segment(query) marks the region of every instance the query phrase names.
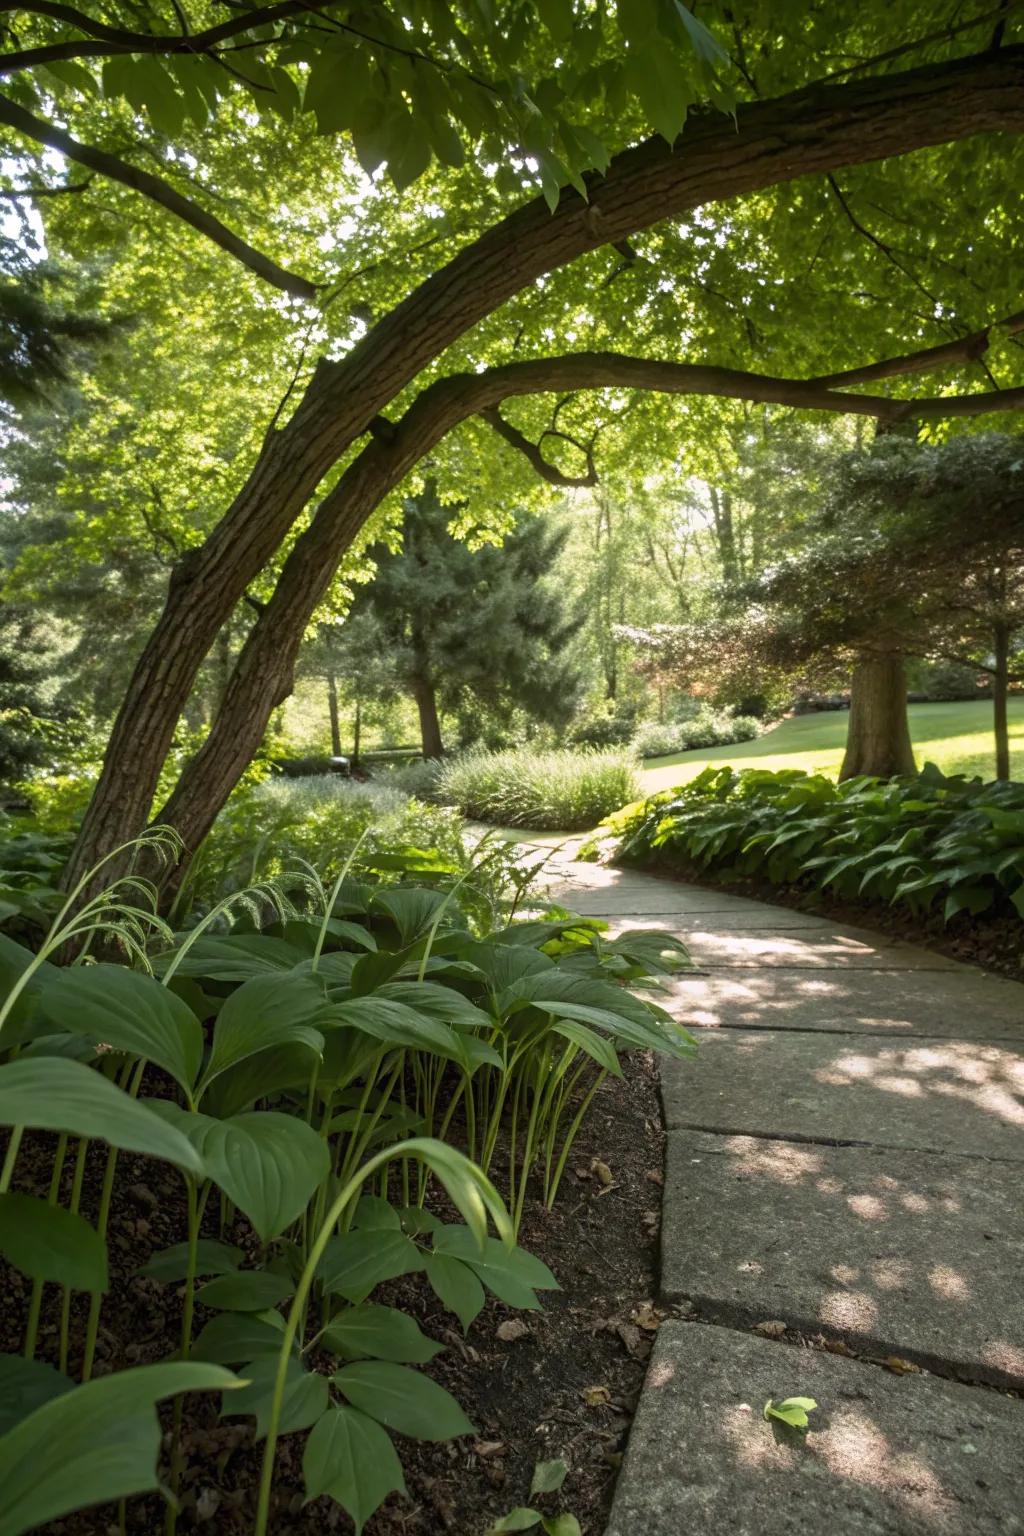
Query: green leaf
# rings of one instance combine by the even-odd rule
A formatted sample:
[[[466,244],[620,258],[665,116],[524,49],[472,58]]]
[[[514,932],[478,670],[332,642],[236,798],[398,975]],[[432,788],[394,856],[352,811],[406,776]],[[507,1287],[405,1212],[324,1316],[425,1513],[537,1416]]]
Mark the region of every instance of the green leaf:
[[[429,1441],[441,1441],[474,1432],[474,1428],[452,1396],[428,1377],[400,1365],[376,1361],[361,1361],[344,1367],[333,1376],[333,1382],[354,1406],[391,1429],[414,1438]]]
[[[556,1516],[547,1516],[542,1519],[542,1528],[546,1536],[582,1536],[580,1525],[575,1516],[570,1513],[564,1513]]]
[[[307,1502],[326,1493],[346,1511],[354,1522],[356,1536],[360,1536],[366,1522],[392,1492],[406,1493],[402,1468],[390,1437],[373,1419],[351,1407],[337,1406],[329,1409],[317,1422],[308,1438],[303,1455],[303,1470]]]
[[[59,1028],[84,1035],[93,1041],[154,1062],[175,1079],[185,1092],[190,1094],[199,1072],[203,1049],[202,1027],[187,1004],[150,976],[113,964],[64,968],[45,986],[40,1003],[42,1014]]]
[[[401,1002],[383,999],[374,994],[350,999],[331,1005],[320,1014],[320,1023],[324,1028],[342,1026],[354,1028],[384,1043],[431,1053],[468,1067],[468,1059],[463,1038],[452,1028],[433,1017],[421,1013]],[[376,961],[378,956],[367,956],[368,961]]]
[[[329,1241],[319,1264],[318,1274],[325,1291],[339,1293],[351,1302],[361,1303],[380,1282],[423,1269],[423,1256],[419,1248],[401,1230],[364,1229],[352,1231]]]
[[[541,1513],[527,1507],[516,1507],[498,1521],[488,1528],[486,1536],[504,1536],[504,1533],[517,1532],[534,1528],[541,1523]]]
[[[75,1383],[52,1366],[35,1359],[26,1359],[21,1355],[0,1354],[0,1435],[4,1434],[36,1409],[48,1401],[74,1389]]]
[[[441,1351],[442,1346],[423,1334],[416,1320],[396,1308],[377,1305],[367,1305],[345,1309],[336,1315],[322,1337],[323,1347],[350,1357],[371,1357],[399,1363],[426,1364]]]
[[[545,1264],[519,1247],[509,1248],[494,1239],[486,1238],[482,1252],[467,1228],[450,1225],[434,1236],[434,1251],[459,1259],[471,1268],[490,1290],[509,1305],[534,1310],[539,1304],[533,1292],[538,1289],[560,1289],[558,1282]]]
[[[306,959],[303,951],[279,938],[258,934],[203,935],[191,946],[181,964],[176,967],[175,976],[189,976],[228,982],[243,982],[255,976],[269,976],[291,971]],[[154,968],[159,972],[170,964],[174,954],[167,954],[154,961]]]
[[[622,1077],[622,1069],[612,1043],[583,1024],[566,1020],[562,1020],[554,1026],[554,1032],[571,1042],[597,1062],[603,1069],[616,1076]]]
[[[105,1241],[82,1216],[23,1193],[0,1194],[0,1251],[10,1263],[34,1280],[62,1282],[71,1289],[101,1292],[108,1288],[107,1252]]]
[[[329,1173],[330,1159],[325,1143],[309,1125],[293,1116],[275,1111],[250,1111],[219,1122],[203,1115],[182,1116],[190,1122],[188,1134],[201,1157],[208,1176],[245,1214],[264,1243],[276,1238],[302,1213],[319,1184]]]
[[[427,1256],[425,1267],[428,1281],[441,1302],[458,1317],[465,1334],[485,1303],[485,1294],[481,1282],[473,1270],[460,1260],[443,1253],[434,1253]]]
[[[290,1356],[280,1416],[279,1433],[286,1434],[309,1428],[320,1418],[330,1404],[327,1378],[317,1373],[308,1371],[298,1356]],[[256,1439],[265,1438],[268,1429],[278,1362],[277,1356],[261,1355],[242,1368],[245,1384],[225,1398],[221,1417],[252,1416],[256,1417]]]
[[[290,976],[252,977],[235,990],[220,1009],[214,1029],[211,1055],[203,1076],[200,1092],[221,1073],[247,1058],[274,1047],[301,1045],[311,1053],[310,1070],[323,1049],[323,1036],[308,1023],[323,1007],[323,993],[311,979]]]
[[[806,1397],[791,1397],[776,1403],[770,1398],[764,1406],[763,1413],[764,1420],[777,1419],[794,1428],[807,1428],[809,1423],[808,1413],[818,1407],[816,1400]]]
[[[227,1274],[238,1268],[244,1257],[242,1250],[214,1239],[200,1238],[196,1246],[196,1276]],[[184,1242],[172,1246],[153,1255],[139,1271],[141,1275],[167,1282],[177,1282],[185,1279],[188,1272],[189,1262],[189,1245]]]
[[[271,1355],[276,1359],[280,1352],[281,1338],[285,1325],[283,1317],[276,1310],[262,1314],[225,1313],[211,1320],[201,1332],[193,1345],[192,1354],[193,1358],[229,1365],[240,1365],[264,1355]]]
[[[562,1487],[568,1472],[568,1465],[562,1458],[536,1463],[530,1489],[530,1496],[544,1495],[556,1491]]]
[[[0,1124],[55,1131],[104,1140],[116,1147],[167,1161],[192,1175],[203,1174],[201,1157],[184,1134],[146,1106],[120,1090],[98,1072],[75,1061],[50,1057],[19,1059],[0,1067]]]
[[[257,1313],[273,1308],[294,1293],[295,1287],[288,1277],[262,1270],[249,1270],[223,1274],[210,1281],[199,1290],[196,1297],[203,1305],[220,1310]]]
[[[127,1370],[73,1388],[43,1404],[0,1438],[0,1487],[3,1491],[0,1536],[16,1536],[81,1509],[155,1490],[158,1486],[157,1462],[163,1433],[154,1409],[159,1400],[186,1391],[226,1390],[236,1386],[239,1379],[219,1366],[180,1360]]]

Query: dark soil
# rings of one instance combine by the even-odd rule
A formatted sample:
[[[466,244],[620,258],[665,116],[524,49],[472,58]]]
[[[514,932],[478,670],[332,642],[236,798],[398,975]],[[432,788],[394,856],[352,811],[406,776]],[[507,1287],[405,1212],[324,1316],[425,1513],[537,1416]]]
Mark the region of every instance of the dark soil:
[[[858,901],[795,885],[780,885],[759,877],[717,878],[705,867],[683,863],[652,864],[645,862],[639,865],[646,873],[818,915],[861,926],[938,952],[968,964],[1024,982],[1024,921],[1010,905],[974,917],[963,911],[945,923],[940,907],[933,912],[915,914],[904,908],[877,901]]]
[[[367,1536],[478,1536],[514,1506],[527,1504],[534,1462],[561,1457],[571,1468],[561,1493],[540,1501],[542,1508],[575,1513],[586,1536],[598,1536],[606,1522],[618,1467],[659,1317],[653,1306],[663,1141],[654,1060],[640,1053],[629,1060],[626,1080],[605,1080],[577,1141],[553,1213],[547,1214],[539,1200],[529,1201],[519,1242],[550,1265],[564,1289],[544,1294],[542,1312],[518,1312],[492,1300],[464,1336],[418,1276],[376,1291],[374,1298],[403,1305],[447,1349],[430,1365],[430,1374],[455,1395],[478,1430],[476,1437],[438,1445],[396,1439],[410,1498],[392,1497],[365,1528]],[[96,1374],[167,1357],[178,1347],[181,1290],[134,1274],[151,1253],[183,1239],[184,1210],[178,1177],[160,1165],[121,1155],[110,1228],[111,1290],[104,1303]],[[220,1536],[243,1536],[251,1527],[260,1459],[250,1420],[219,1420],[217,1398],[194,1396],[186,1401],[180,1532],[207,1531]],[[305,1435],[290,1435],[280,1441],[271,1527],[275,1536],[304,1536],[353,1529],[348,1517],[326,1497],[302,1508],[301,1454]],[[29,1284],[0,1264],[0,1350],[19,1352]],[[53,1138],[27,1138],[18,1167],[17,1188],[46,1194]],[[117,1530],[114,1510],[110,1506],[70,1516],[45,1528],[51,1536],[104,1536]],[[163,1530],[164,1506],[157,1496],[128,1502],[127,1530],[155,1534]],[[56,1364],[57,1291],[48,1286],[38,1353]],[[97,1147],[87,1177],[83,1214],[94,1215],[105,1153]],[[70,1373],[75,1376],[81,1355],[86,1298],[78,1297],[72,1327]],[[229,1236],[252,1248],[244,1222]]]

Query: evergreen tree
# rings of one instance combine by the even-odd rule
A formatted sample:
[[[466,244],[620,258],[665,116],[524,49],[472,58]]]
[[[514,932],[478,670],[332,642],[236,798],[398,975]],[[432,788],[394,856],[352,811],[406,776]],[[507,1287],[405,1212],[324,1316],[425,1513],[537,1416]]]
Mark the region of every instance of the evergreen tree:
[[[374,581],[359,592],[351,610],[353,644],[360,644],[372,623],[395,687],[412,694],[418,709],[424,757],[442,755],[441,713],[456,715],[463,739],[478,739],[487,733],[482,711],[497,725],[507,725],[517,708],[545,724],[562,725],[572,716],[580,689],[580,677],[567,651],[583,620],[568,609],[560,594],[544,582],[560,555],[567,533],[546,528],[534,518],[519,517],[502,545],[483,544],[475,548],[472,532],[456,539],[449,528],[457,509],[440,501],[435,483],[429,482],[422,493],[405,501],[401,548],[380,544],[369,551],[378,568]]]

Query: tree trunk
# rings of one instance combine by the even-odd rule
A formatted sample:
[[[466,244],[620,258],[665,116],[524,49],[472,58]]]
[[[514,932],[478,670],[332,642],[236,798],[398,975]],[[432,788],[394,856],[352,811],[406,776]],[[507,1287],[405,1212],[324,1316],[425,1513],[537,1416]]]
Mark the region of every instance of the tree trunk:
[[[856,663],[852,677],[847,746],[839,776],[841,781],[861,774],[882,778],[915,773],[916,769],[908,722],[905,665],[902,653],[864,654]]]
[[[997,780],[1010,780],[1010,753],[1008,719],[1008,682],[1010,635],[1008,626],[1002,622],[996,622],[993,627],[994,670],[993,675],[993,703],[996,773]]]
[[[326,473],[401,391],[465,332],[545,273],[670,217],[791,180],[988,132],[1024,127],[1024,49],[1010,48],[878,78],[842,83],[740,108],[735,119],[713,113],[695,114],[672,149],[658,136],[615,157],[604,174],[589,176],[590,201],[566,188],[553,215],[538,197],[486,232],[390,312],[343,360],[320,363],[293,415],[281,428],[272,423],[256,465],[231,507],[203,545],[177,562],[164,611],[136,667],[108,744],[103,769],[64,877],[68,885],[145,825],[178,719],[210,647],[248,586],[273,556]],[[262,697],[289,686],[293,657],[275,667]],[[224,788],[216,782],[197,827]],[[233,681],[226,692],[225,707],[239,696]],[[227,750],[222,762],[237,761],[239,751]]]
[[[333,673],[328,673],[326,681],[329,713],[332,754],[336,757],[341,757],[342,753],[339,713],[339,705],[336,679]]]
[[[420,675],[414,679],[413,690],[419,716],[423,755],[425,759],[437,759],[443,756],[444,751],[434,686],[426,676]]]
[[[357,697],[353,727],[353,748],[350,766],[354,769],[360,765],[361,743],[361,700]]]

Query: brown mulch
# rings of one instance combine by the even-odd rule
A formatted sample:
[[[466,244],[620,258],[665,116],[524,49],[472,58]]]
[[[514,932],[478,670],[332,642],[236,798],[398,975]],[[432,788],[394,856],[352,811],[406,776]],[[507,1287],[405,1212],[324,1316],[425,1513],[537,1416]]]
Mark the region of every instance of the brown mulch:
[[[477,1429],[476,1437],[435,1445],[396,1438],[410,1497],[393,1496],[365,1528],[366,1536],[478,1536],[514,1506],[527,1504],[534,1462],[562,1457],[571,1467],[562,1492],[540,1502],[549,1511],[573,1511],[586,1536],[598,1536],[606,1522],[618,1467],[658,1322],[654,1305],[663,1139],[654,1060],[639,1052],[628,1061],[625,1080],[606,1079],[577,1140],[554,1210],[549,1216],[538,1199],[529,1200],[519,1242],[551,1267],[564,1289],[543,1294],[541,1312],[517,1312],[491,1299],[464,1339],[456,1319],[441,1308],[420,1276],[377,1291],[373,1298],[403,1305],[446,1349],[428,1368],[431,1376],[452,1391]],[[184,1237],[184,1210],[178,1177],[161,1165],[121,1155],[110,1229],[112,1284],[102,1314],[97,1373],[165,1358],[177,1349],[181,1290],[134,1274],[151,1254]],[[243,1536],[251,1527],[260,1457],[249,1420],[220,1421],[217,1397],[186,1399],[184,1445],[186,1460],[179,1531]],[[302,1508],[301,1453],[305,1435],[291,1435],[280,1441],[272,1528],[275,1536],[309,1536],[353,1530],[348,1517],[326,1497]],[[20,1352],[28,1283],[0,1263],[0,1350]],[[53,1138],[26,1137],[15,1186],[45,1195]],[[111,1506],[74,1514],[45,1528],[50,1536],[104,1536],[117,1528]],[[163,1530],[164,1504],[155,1496],[128,1501],[127,1530],[150,1534]],[[38,1354],[56,1362],[56,1289],[48,1286]],[[104,1153],[97,1147],[87,1178],[83,1214],[94,1216]],[[76,1298],[71,1347],[72,1375],[80,1361],[86,1298]],[[252,1248],[243,1222],[228,1236]]]

